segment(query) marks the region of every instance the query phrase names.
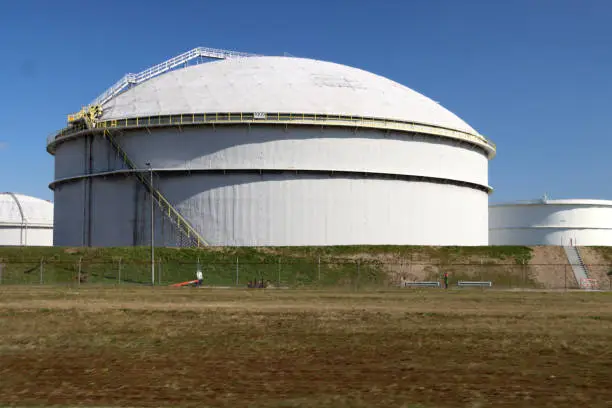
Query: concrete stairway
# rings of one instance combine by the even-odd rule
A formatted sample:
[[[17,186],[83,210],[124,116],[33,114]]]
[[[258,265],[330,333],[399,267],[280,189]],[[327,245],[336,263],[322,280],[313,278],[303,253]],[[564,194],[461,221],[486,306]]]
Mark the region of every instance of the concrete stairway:
[[[571,266],[577,282],[582,289],[582,283],[586,279],[588,279],[588,270],[581,257],[577,247],[573,246],[563,246],[568,260]]]

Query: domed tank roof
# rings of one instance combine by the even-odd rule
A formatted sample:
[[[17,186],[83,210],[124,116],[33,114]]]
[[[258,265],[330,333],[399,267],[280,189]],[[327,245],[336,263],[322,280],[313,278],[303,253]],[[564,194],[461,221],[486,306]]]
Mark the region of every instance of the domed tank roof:
[[[531,200],[497,203],[493,203],[488,206],[491,207],[503,207],[543,205],[557,205],[580,206],[591,206],[612,207],[612,200],[594,199],[550,199],[544,198],[539,200]]]
[[[318,114],[332,114],[390,119],[439,126],[478,135],[474,129],[454,114],[429,98],[403,85],[378,75],[359,69],[339,64],[309,59],[286,57],[250,57],[237,59],[229,59],[192,66],[169,72],[147,81],[115,97],[103,105],[103,120],[136,117],[193,113],[238,112],[267,112]]]
[[[14,225],[19,226],[23,225],[32,226],[53,226],[53,203],[45,200],[20,194],[6,192],[0,194],[0,225]]]

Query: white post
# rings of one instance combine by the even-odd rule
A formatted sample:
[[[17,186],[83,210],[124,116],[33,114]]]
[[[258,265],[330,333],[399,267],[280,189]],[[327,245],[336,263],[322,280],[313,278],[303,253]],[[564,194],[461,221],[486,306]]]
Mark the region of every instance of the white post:
[[[278,261],[278,287],[280,287],[281,283],[281,258],[279,258]]]
[[[150,243],[151,247],[151,282],[154,287],[155,283],[155,263],[154,258],[155,260],[154,253],[154,205],[153,200],[154,202],[153,179],[153,172],[152,167],[150,162],[145,163],[149,167],[150,177],[150,213],[151,221],[150,219],[151,227],[150,225],[151,233]]]
[[[4,266],[1,262],[0,265],[0,284],[2,284],[2,278],[3,266]]]
[[[44,258],[41,258],[40,265],[40,283],[42,286],[43,282],[43,264]]]
[[[321,258],[319,254],[318,259],[318,280],[320,283],[321,277]]]
[[[198,272],[201,272],[200,258],[198,255],[197,259],[196,270],[196,279],[197,277]]]

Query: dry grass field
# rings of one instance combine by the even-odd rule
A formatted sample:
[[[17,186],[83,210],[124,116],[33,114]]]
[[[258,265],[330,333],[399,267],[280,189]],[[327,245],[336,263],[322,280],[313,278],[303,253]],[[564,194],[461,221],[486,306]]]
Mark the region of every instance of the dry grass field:
[[[612,407],[612,296],[608,293],[577,293],[416,290],[374,292],[129,288],[0,287],[0,405],[31,406],[161,407],[165,406],[290,407]]]

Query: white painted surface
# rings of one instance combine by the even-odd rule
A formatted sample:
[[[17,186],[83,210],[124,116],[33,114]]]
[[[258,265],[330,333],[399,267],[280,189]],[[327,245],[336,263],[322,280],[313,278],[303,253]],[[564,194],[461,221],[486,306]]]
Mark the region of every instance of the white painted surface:
[[[104,105],[103,120],[131,117],[191,113],[242,112],[270,112],[350,115],[391,119],[428,124],[459,130],[478,135],[475,130],[454,114],[429,98],[407,87],[383,77],[363,70],[334,63],[302,58],[276,57],[252,57],[241,59],[229,59],[192,66],[170,72],[145,82],[112,99]]]
[[[340,177],[319,177],[286,173],[257,175],[251,174],[193,174],[189,176],[166,176],[156,181],[167,198],[208,242],[214,245],[355,245],[360,244],[383,245],[487,245],[487,193],[469,188],[438,184],[392,180],[382,180]],[[149,241],[149,196],[139,190],[134,180],[121,177],[93,179],[93,209],[89,221],[92,233],[92,246],[130,245],[146,245]],[[60,210],[57,219],[71,220],[71,215],[83,210],[79,206],[80,183],[63,183],[56,192],[56,208]],[[57,245],[80,245],[80,229],[75,230],[66,225],[57,225],[55,239]],[[173,245],[170,231],[162,216],[156,211],[156,241],[158,245]],[[77,217],[75,225],[82,226]]]
[[[209,127],[184,129],[180,131],[176,128],[156,129],[150,134],[143,130],[127,133],[116,138],[139,168],[146,168],[145,163],[150,162],[154,169],[175,170],[245,169],[256,170],[309,170],[365,172],[434,177],[469,182],[486,187],[488,182],[488,160],[481,150],[446,139],[435,139],[425,136],[412,136],[399,133],[373,130],[354,131],[346,129],[317,129],[309,127],[291,127],[287,129],[272,126],[258,127],[233,126],[215,128]],[[84,173],[84,137],[58,145],[56,152],[56,179],[71,177]],[[98,136],[93,141],[92,173],[126,168],[105,139]]]
[[[215,245],[348,245],[353,244],[486,245],[488,241],[487,197],[488,167],[487,153],[471,144],[437,136],[384,130],[302,125],[238,125],[223,126],[169,127],[125,131],[115,138],[138,168],[145,170],[148,161],[156,173],[154,184],[204,238]],[[104,119],[154,115],[226,112],[269,112],[353,115],[415,122],[450,128],[478,135],[465,122],[433,101],[397,83],[361,70],[327,62],[294,58],[256,57],[216,62],[181,69],[159,76],[119,95],[104,105]],[[135,177],[122,173],[126,166],[102,137],[76,137],[57,145],[56,156],[56,245],[85,245],[102,246],[147,245],[149,241],[149,197]],[[175,245],[171,231],[160,214],[156,214],[156,242],[160,245]],[[85,175],[87,181],[61,180]]]
[[[19,194],[7,193],[0,193],[0,246],[17,246],[21,245],[34,246],[51,246],[53,243],[53,204],[44,200]]]
[[[602,200],[575,200],[550,200],[491,205],[489,209],[489,226],[490,230],[489,239],[491,245],[551,245],[612,246],[612,201]]]

